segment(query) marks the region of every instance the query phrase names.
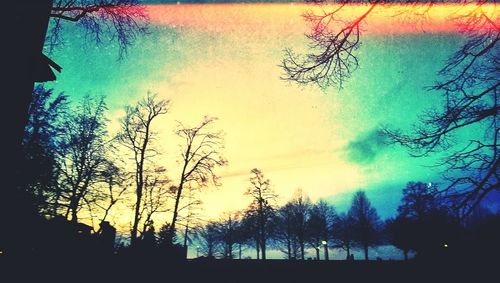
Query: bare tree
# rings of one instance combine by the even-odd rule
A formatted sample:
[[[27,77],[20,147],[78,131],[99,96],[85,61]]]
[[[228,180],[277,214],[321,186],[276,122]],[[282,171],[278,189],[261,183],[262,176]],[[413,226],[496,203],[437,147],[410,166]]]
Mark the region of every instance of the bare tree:
[[[49,31],[47,35],[46,43],[51,50],[63,41],[63,21],[76,22],[78,26],[83,28],[87,35],[91,37],[96,43],[100,43],[104,37],[118,42],[120,56],[123,56],[127,49],[127,47],[131,45],[138,35],[143,34],[147,31],[148,23],[148,18],[144,6],[138,4],[140,0],[55,0],[50,13],[52,20]]]
[[[340,87],[348,79],[350,75],[358,66],[358,61],[355,52],[360,46],[360,38],[361,32],[360,25],[378,4],[379,0],[372,1],[361,15],[346,23],[336,17],[346,4],[356,1],[342,0],[332,2],[339,3],[333,10],[329,11],[323,9],[321,14],[316,14],[310,11],[303,15],[304,19],[311,25],[311,31],[305,35],[310,41],[308,54],[301,56],[297,55],[290,49],[286,49],[284,58],[282,64],[285,74],[284,79],[295,81],[302,84],[315,83],[322,87],[334,84]]]
[[[445,2],[463,4],[452,18],[467,39],[450,58],[438,74],[441,79],[430,89],[443,92],[444,106],[440,109],[432,109],[423,115],[419,123],[411,134],[389,129],[385,130],[393,141],[409,148],[413,156],[425,156],[438,151],[445,151],[446,155],[440,164],[444,172],[444,177],[450,183],[442,192],[454,199],[457,209],[465,216],[484,199],[487,194],[500,188],[498,169],[499,164],[498,151],[499,130],[498,121],[499,99],[497,93],[499,84],[498,67],[499,57],[498,42],[500,38],[498,25],[482,7],[495,2],[487,0],[470,1],[466,0],[433,1],[405,0],[393,2],[406,4],[394,16],[403,17],[410,15],[423,19],[436,3]],[[361,43],[360,27],[371,12],[384,1],[377,0],[367,1],[336,0],[331,2],[338,4],[324,9],[319,13],[308,12],[303,16],[311,25],[311,31],[307,34],[310,44],[308,53],[302,56],[294,54],[290,49],[286,50],[282,65],[285,72],[284,79],[295,81],[302,84],[315,83],[322,87],[333,85],[340,87],[357,67],[359,63],[355,52]],[[340,11],[347,9],[349,3],[367,2],[365,10],[353,19],[345,22],[339,16]],[[480,128],[476,137],[463,144],[453,139],[453,135],[465,129],[471,129]]]
[[[466,10],[462,11],[463,16],[457,18],[458,23],[464,25],[462,30],[468,32],[478,30],[486,30],[493,33],[499,29],[493,20],[482,10],[481,6],[491,1],[485,0],[472,1],[464,0],[434,0],[430,1],[410,0],[393,1],[371,0],[334,0],[330,1],[311,1],[318,3],[336,4],[324,7],[315,11],[309,11],[303,14],[304,20],[310,24],[311,30],[306,35],[309,41],[309,51],[303,55],[296,54],[290,49],[286,49],[282,65],[285,72],[284,79],[295,81],[302,84],[315,83],[322,87],[326,87],[330,85],[336,85],[340,87],[350,76],[353,71],[357,69],[359,63],[357,58],[356,51],[361,44],[361,26],[369,15],[380,5],[387,2],[401,3],[405,4],[395,13],[395,17],[425,17],[435,4],[443,2],[466,4],[476,3],[479,7],[471,11]],[[363,11],[351,19],[343,19],[340,15],[343,10],[349,9],[349,4],[362,3],[367,4]]]
[[[350,215],[345,213],[341,213],[335,218],[334,223],[334,228],[332,232],[333,239],[335,246],[344,249],[346,252],[346,260],[350,260],[349,259],[351,255],[351,250],[354,245],[354,231],[353,227],[354,221]]]
[[[128,106],[125,108],[126,114],[121,120],[121,131],[118,138],[122,145],[129,149],[132,153],[132,157],[135,168],[134,174],[135,190],[134,220],[131,234],[132,244],[134,244],[137,238],[138,227],[142,208],[144,188],[146,181],[146,171],[151,162],[151,159],[158,154],[154,148],[154,142],[156,138],[156,133],[153,129],[153,123],[159,117],[167,113],[169,102],[168,100],[156,100],[156,96],[152,94],[148,94],[145,98],[140,101],[134,106]]]
[[[97,185],[103,182],[103,174],[106,170],[110,160],[107,156],[107,150],[109,146],[105,140],[107,133],[104,114],[106,107],[103,98],[96,101],[89,97],[85,97],[80,104],[65,120],[60,149],[61,178],[60,182],[63,187],[61,194],[61,203],[66,207],[65,216],[70,218],[74,222],[78,222],[78,213],[84,203],[82,201],[88,201],[93,191],[98,190]]]
[[[398,213],[402,216],[406,218],[421,219],[433,211],[439,209],[442,205],[441,201],[438,197],[438,189],[436,185],[431,183],[426,184],[421,182],[409,182],[403,190],[403,197],[401,201],[402,203],[398,208]]]
[[[222,257],[226,259],[234,259],[234,247],[237,243],[237,237],[236,232],[238,228],[239,222],[237,215],[229,213],[228,212],[225,216],[218,221],[216,223],[218,238],[221,244],[222,248]]]
[[[154,167],[154,169],[145,171],[145,174],[143,190],[143,197],[138,221],[143,223],[140,232],[142,236],[153,224],[153,216],[158,213],[165,213],[169,211],[166,205],[169,199],[173,199],[173,192],[170,186],[170,181],[166,175],[166,170],[162,167]]]
[[[300,254],[298,257],[296,254],[295,258],[300,257],[303,261],[305,258],[305,246],[307,239],[307,223],[310,216],[311,201],[307,195],[304,195],[302,190],[300,188],[296,190],[292,199],[289,203],[291,205],[292,215],[292,228],[298,243],[298,246]]]
[[[125,178],[122,174],[124,170],[115,165],[116,163],[108,162],[107,166],[101,174],[103,181],[102,186],[106,188],[99,191],[92,202],[94,206],[101,210],[100,216],[99,223],[104,223],[108,217],[111,213],[112,209],[123,197],[128,187],[125,183]],[[101,231],[103,226],[99,224],[99,228],[96,232],[98,235]]]
[[[195,231],[192,231],[192,228],[198,226],[201,220],[198,213],[199,205],[203,204],[200,200],[196,199],[194,195],[193,188],[188,187],[187,203],[178,209],[179,212],[181,212],[185,209],[187,209],[186,215],[184,217],[180,216],[178,223],[179,225],[181,221],[184,228],[183,245],[186,250],[188,243],[192,243],[191,235],[195,234]],[[173,194],[172,198],[175,199],[175,190],[172,190]]]
[[[368,260],[368,248],[379,241],[381,225],[380,219],[374,207],[373,207],[363,191],[359,191],[354,194],[351,206],[348,212],[349,217],[353,222],[352,229],[353,227],[353,239],[363,248],[365,256],[365,260]]]
[[[440,72],[443,79],[435,85],[432,89],[443,91],[443,107],[439,109],[433,109],[421,116],[419,122],[410,133],[404,133],[399,130],[385,129],[385,133],[390,137],[393,142],[407,147],[411,155],[418,157],[439,153],[445,155],[436,166],[443,169],[443,178],[448,181],[447,187],[440,191],[454,203],[461,216],[466,217],[490,192],[500,190],[499,159],[499,146],[500,130],[498,114],[500,107],[500,99],[498,95],[498,88],[500,84],[498,65],[500,52],[497,43],[500,38],[498,31],[489,30],[489,33],[471,34],[467,43],[451,57],[446,65]],[[475,131],[475,135],[467,141],[457,140],[456,136],[468,130]]]
[[[273,241],[276,247],[286,255],[287,259],[295,259],[299,253],[299,246],[297,242],[297,238],[295,234],[294,225],[294,217],[292,205],[291,203],[287,203],[276,211],[275,216],[273,219],[273,224],[276,228],[273,237]]]
[[[241,221],[239,232],[241,238],[241,242],[245,243],[249,246],[254,246],[256,251],[256,259],[260,259],[261,250],[260,246],[260,239],[259,224],[257,212],[252,205],[244,211],[243,217]]]
[[[257,217],[257,231],[260,248],[262,255],[262,259],[266,260],[266,241],[268,237],[269,225],[274,212],[275,202],[277,195],[271,187],[270,180],[265,178],[264,174],[259,169],[255,168],[250,171],[252,175],[250,179],[251,187],[248,188],[246,194],[250,196],[253,200],[249,211],[254,212]]]
[[[319,261],[320,258],[320,250],[324,248],[325,260],[329,260],[328,246],[334,219],[336,215],[334,208],[324,201],[321,200],[316,203],[312,205],[310,211],[308,220],[306,224],[307,226],[307,238],[310,244],[316,251],[316,256]]]
[[[218,248],[219,243],[218,240],[218,236],[216,224],[215,222],[210,222],[205,225],[200,225],[195,229],[196,233],[196,237],[198,240],[200,245],[199,248],[204,255],[208,257],[214,257]]]
[[[177,222],[179,215],[180,204],[183,191],[186,187],[193,189],[204,188],[210,184],[219,185],[218,178],[215,172],[216,167],[227,165],[227,162],[221,154],[223,147],[223,141],[222,132],[216,132],[212,131],[211,127],[216,120],[216,118],[205,117],[198,126],[192,127],[187,127],[179,122],[179,128],[175,133],[185,141],[180,147],[181,162],[180,163],[182,169],[179,180],[179,184],[176,189],[175,203],[170,228],[170,236],[174,237]]]

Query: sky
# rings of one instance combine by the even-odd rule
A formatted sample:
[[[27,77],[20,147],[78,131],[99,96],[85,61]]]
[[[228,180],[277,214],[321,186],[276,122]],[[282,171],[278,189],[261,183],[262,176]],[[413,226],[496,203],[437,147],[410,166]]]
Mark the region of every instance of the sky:
[[[437,162],[439,157],[411,158],[403,148],[389,145],[377,134],[383,125],[408,130],[422,111],[441,105],[440,94],[426,90],[436,79],[435,74],[464,39],[447,20],[454,7],[437,7],[429,16],[427,21],[415,23],[406,18],[391,17],[398,8],[382,7],[369,16],[363,25],[362,44],[357,52],[360,66],[341,90],[335,87],[324,89],[314,86],[302,86],[280,79],[284,71],[279,67],[285,47],[304,52],[307,43],[304,34],[309,28],[300,15],[312,7],[288,2],[284,4],[147,5],[151,21],[150,34],[139,38],[129,49],[126,58],[119,60],[116,44],[104,42],[99,45],[88,41],[76,26],[68,26],[65,30],[65,44],[57,49],[51,58],[64,68],[56,81],[46,85],[66,93],[74,102],[86,94],[105,95],[109,107],[110,133],[116,131],[125,104],[133,104],[150,91],[171,102],[170,112],[153,125],[160,134],[157,144],[163,154],[158,162],[167,168],[169,177],[175,181],[178,174],[178,144],[183,142],[173,134],[177,120],[193,126],[206,115],[218,118],[214,128],[225,131],[225,155],[229,165],[218,170],[222,187],[210,187],[198,195],[203,202],[201,209],[206,218],[217,218],[224,212],[244,209],[251,201],[244,193],[249,186],[250,169],[261,169],[279,196],[278,202],[282,204],[291,198],[295,190],[301,188],[313,201],[324,199],[335,205],[340,212],[347,211],[353,192],[364,189],[382,218],[393,216],[401,199],[401,191],[408,181],[440,182],[439,171],[428,166]],[[121,213],[112,220],[117,226],[128,227],[132,215]],[[345,17],[361,12],[357,5],[346,10]]]

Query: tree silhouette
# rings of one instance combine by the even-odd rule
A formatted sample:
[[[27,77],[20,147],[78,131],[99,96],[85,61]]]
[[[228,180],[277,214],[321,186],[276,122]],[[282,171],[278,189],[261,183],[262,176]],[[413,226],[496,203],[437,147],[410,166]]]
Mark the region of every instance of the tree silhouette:
[[[273,217],[273,224],[275,227],[275,232],[273,236],[273,242],[276,247],[286,255],[287,259],[296,259],[300,253],[297,238],[295,233],[294,224],[294,217],[292,204],[290,202],[277,209],[274,219]]]
[[[239,231],[241,239],[241,241],[245,243],[250,246],[255,245],[256,253],[256,259],[260,259],[260,254],[261,249],[260,240],[260,234],[258,216],[257,212],[252,205],[244,212],[242,219]]]
[[[385,133],[391,138],[393,142],[407,147],[413,156],[426,156],[436,153],[444,153],[444,157],[437,165],[444,169],[443,178],[448,181],[448,185],[442,190],[443,194],[449,197],[463,216],[469,214],[484,198],[488,194],[500,188],[498,142],[500,131],[498,116],[499,104],[497,89],[499,85],[497,64],[500,53],[496,44],[500,37],[498,31],[487,34],[471,35],[467,44],[452,57],[440,72],[443,79],[434,86],[435,90],[443,91],[443,108],[429,111],[422,116],[418,124],[411,133],[404,133],[398,130],[385,129]],[[478,133],[464,143],[452,137],[466,130],[474,130]]]
[[[197,189],[205,187],[211,183],[219,186],[218,177],[215,172],[216,167],[227,165],[227,161],[223,157],[221,151],[223,147],[223,141],[222,132],[214,132],[211,128],[216,118],[205,117],[200,124],[191,128],[185,126],[179,122],[179,127],[176,133],[183,141],[180,147],[180,155],[182,159],[180,163],[181,172],[178,185],[175,189],[175,202],[170,230],[172,237],[175,232],[176,223],[178,219],[179,207],[184,188]]]
[[[154,167],[150,170],[146,170],[144,173],[144,179],[142,201],[138,221],[142,223],[142,228],[140,231],[141,235],[147,232],[151,225],[153,227],[153,216],[158,213],[164,213],[169,211],[166,205],[169,198],[173,198],[170,188],[170,181],[166,176],[165,169],[162,167]]]
[[[135,195],[136,199],[134,209],[134,219],[131,234],[131,241],[133,245],[137,238],[138,227],[140,220],[145,182],[146,182],[146,171],[152,158],[158,154],[152,145],[156,138],[156,133],[153,129],[153,124],[161,115],[165,115],[168,110],[169,100],[163,100],[156,101],[156,96],[152,94],[148,94],[145,98],[140,101],[134,106],[127,106],[125,109],[125,115],[121,120],[121,131],[118,136],[118,139],[122,145],[131,151],[135,169],[134,171]]]
[[[300,254],[300,259],[305,260],[305,245],[307,241],[308,234],[307,233],[307,222],[309,218],[310,214],[311,203],[309,197],[303,194],[302,189],[297,189],[294,194],[291,201],[288,203],[291,205],[292,215],[292,228],[298,243],[299,250]]]
[[[436,185],[419,182],[409,182],[403,190],[403,195],[396,220],[388,227],[393,240],[397,242],[397,246],[401,246],[403,251],[411,249],[417,252],[417,257],[430,259],[441,254],[444,247],[448,250],[456,249],[457,244],[460,240],[461,229],[456,218],[452,214],[450,209],[440,196]]]
[[[67,96],[61,93],[54,97],[53,91],[44,87],[43,85],[38,85],[33,92],[33,99],[29,109],[28,122],[23,140],[23,147],[24,159],[23,163],[24,173],[24,177],[20,186],[25,193],[32,196],[33,200],[33,204],[40,215],[56,215],[57,201],[59,191],[59,167],[57,151],[60,136],[63,130],[61,118],[65,115],[67,104]]]
[[[373,207],[363,191],[359,191],[354,194],[351,206],[348,212],[349,217],[353,222],[352,226],[353,232],[353,240],[360,245],[363,249],[365,257],[365,260],[368,260],[368,248],[378,242],[380,233],[381,225],[379,217],[374,207]]]
[[[334,225],[333,223],[334,228],[332,232],[332,236],[336,247],[340,247],[346,251],[346,261],[350,258],[351,254],[351,250],[354,245],[355,234],[354,227],[354,219],[352,219],[350,215],[345,213],[340,213],[334,220]]]
[[[179,210],[180,211],[187,209],[186,215],[184,217],[180,217],[179,220],[183,219],[184,231],[183,242],[183,246],[187,251],[188,242],[192,244],[192,240],[190,236],[195,234],[195,231],[192,231],[192,228],[198,225],[201,220],[196,210],[202,202],[193,196],[194,190],[188,186],[189,191],[188,192],[187,200],[187,204],[183,205]],[[172,188],[172,192],[173,194],[172,198],[175,199],[175,188]]]
[[[64,121],[64,131],[62,134],[60,148],[59,150],[61,167],[61,191],[59,203],[65,208],[64,214],[66,218],[70,218],[74,223],[78,222],[78,214],[84,205],[93,202],[94,195],[97,191],[96,185],[103,182],[103,174],[111,162],[107,155],[109,148],[110,148],[105,139],[107,134],[106,125],[106,121],[104,116],[106,108],[103,98],[96,100],[86,96],[72,113],[68,115]]]
[[[203,225],[196,228],[196,238],[198,239],[198,243],[200,244],[199,248],[203,255],[207,257],[214,257],[218,248],[218,237],[217,224],[214,222],[209,222],[205,225]]]
[[[140,0],[55,0],[50,13],[52,21],[50,25],[46,42],[50,51],[64,41],[63,34],[63,21],[76,22],[78,26],[83,28],[85,33],[97,43],[100,43],[105,37],[118,42],[120,56],[123,56],[129,46],[133,43],[137,36],[146,32],[148,27],[148,19],[144,6],[139,5]]]
[[[308,220],[306,224],[309,244],[316,250],[316,256],[319,261],[320,257],[320,250],[324,248],[325,256],[325,260],[328,260],[328,243],[331,235],[333,220],[336,216],[334,208],[324,201],[321,200],[311,206]]]
[[[126,177],[122,175],[125,171],[123,169],[118,167],[115,159],[114,162],[109,162],[105,168],[103,172],[101,172],[101,177],[103,181],[103,185],[107,189],[102,189],[100,193],[95,198],[93,204],[96,208],[101,210],[102,218],[101,216],[99,228],[96,232],[97,235],[101,232],[103,227],[109,227],[105,224],[104,225],[100,225],[105,222],[110,214],[112,209],[117,203],[123,199],[128,187],[126,184]]]
[[[255,214],[257,223],[257,236],[258,243],[257,245],[260,249],[262,255],[262,259],[266,260],[266,243],[269,232],[269,225],[274,213],[274,202],[277,196],[271,186],[270,180],[265,178],[264,174],[259,169],[255,168],[250,171],[252,175],[250,179],[251,186],[247,190],[246,194],[250,196],[253,200],[251,205],[249,211]]]
[[[402,216],[407,218],[416,219],[420,219],[424,217],[428,214],[435,210],[439,209],[442,205],[438,198],[438,190],[436,185],[431,183],[426,184],[421,182],[409,182],[403,190],[403,196],[401,200],[401,204],[398,208],[398,213]]]
[[[408,255],[410,251],[415,247],[414,244],[413,238],[418,236],[418,232],[415,225],[414,221],[408,218],[399,215],[395,218],[393,218],[386,220],[385,227],[389,237],[389,242],[399,249],[403,251],[404,260],[408,260]]]
[[[216,222],[217,236],[221,244],[222,248],[222,258],[229,259],[234,259],[234,247],[237,243],[237,232],[239,224],[238,220],[235,216],[230,213],[226,213],[225,217]]]

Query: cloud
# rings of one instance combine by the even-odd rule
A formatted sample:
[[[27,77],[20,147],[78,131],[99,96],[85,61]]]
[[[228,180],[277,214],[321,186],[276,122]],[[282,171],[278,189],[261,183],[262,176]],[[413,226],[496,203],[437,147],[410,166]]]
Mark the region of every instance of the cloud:
[[[380,154],[386,150],[388,146],[387,142],[387,138],[379,129],[375,129],[360,136],[354,140],[349,142],[345,149],[346,151],[348,161],[359,164],[370,164],[374,162]]]

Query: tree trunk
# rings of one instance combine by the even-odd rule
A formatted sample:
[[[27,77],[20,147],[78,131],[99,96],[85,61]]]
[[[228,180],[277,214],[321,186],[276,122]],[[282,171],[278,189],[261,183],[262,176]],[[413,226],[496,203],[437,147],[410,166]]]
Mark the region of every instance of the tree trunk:
[[[71,222],[76,223],[78,222],[77,211],[78,211],[77,206],[73,206],[71,209]]]
[[[256,240],[256,247],[257,259],[260,259],[260,244],[258,238]]]
[[[189,161],[185,158],[183,168],[181,174],[181,179],[179,183],[173,214],[172,221],[169,231],[169,237],[173,240],[175,232],[175,227],[178,215],[178,211],[180,200],[182,193],[183,187],[185,180],[190,176],[186,176],[186,171]],[[185,156],[189,156],[190,151],[191,147],[190,143],[187,149],[186,148],[186,152]]]
[[[288,259],[290,260],[292,257],[291,250],[291,246],[290,241],[291,240],[287,239],[287,249]]]
[[[266,258],[266,244],[265,240],[266,242],[265,236],[263,236],[261,242],[261,253],[262,257],[261,257],[264,261]]]
[[[229,243],[228,248],[228,257],[229,259],[233,259],[233,248],[232,250],[233,244],[231,243]]]
[[[305,253],[304,249],[305,250],[304,246],[304,242],[302,240],[300,243],[301,259],[304,260],[305,258]]]
[[[368,258],[368,246],[366,245],[364,245],[364,249],[365,259],[367,262]]]
[[[142,188],[140,189],[138,188],[136,192],[136,204],[135,208],[134,217],[133,227],[131,233],[131,245],[133,245],[136,243],[137,239],[137,233],[139,221],[140,212],[140,208],[142,196]]]
[[[316,253],[316,259],[319,260],[320,258],[320,251],[319,247],[315,247]]]
[[[183,182],[184,184],[184,179],[182,178],[177,192],[175,204],[173,213],[172,222],[169,229],[169,236],[172,243],[174,237],[175,231],[175,227],[178,216],[178,210],[181,196],[182,192]],[[184,170],[183,173],[184,175]]]
[[[404,260],[407,261],[408,259],[408,250],[405,250],[403,251],[404,255]]]
[[[263,200],[260,194],[260,190],[259,193],[259,197],[260,195],[259,202],[259,221],[260,239],[261,249],[262,259],[264,260],[266,259],[265,248],[265,224],[264,215],[263,204]]]
[[[350,248],[349,244],[346,248],[347,255],[346,256],[346,260],[349,260],[350,258]]]

